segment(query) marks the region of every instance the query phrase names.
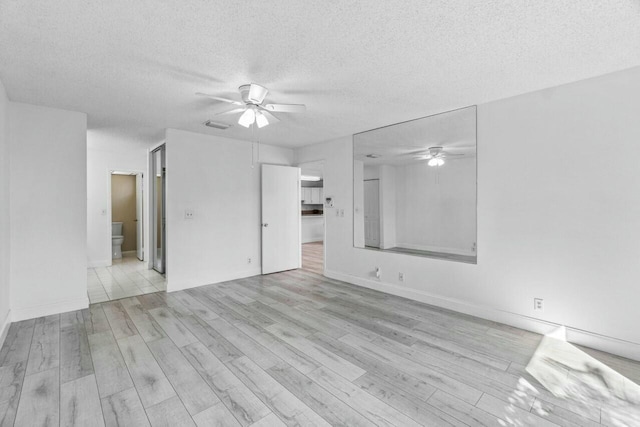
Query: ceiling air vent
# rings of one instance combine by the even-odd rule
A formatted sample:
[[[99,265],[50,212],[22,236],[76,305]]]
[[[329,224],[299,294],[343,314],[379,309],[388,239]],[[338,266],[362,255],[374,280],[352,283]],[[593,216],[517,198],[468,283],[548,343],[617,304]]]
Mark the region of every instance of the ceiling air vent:
[[[217,122],[210,120],[209,120],[204,123],[205,126],[218,129],[225,130],[231,126],[231,125],[224,123]]]

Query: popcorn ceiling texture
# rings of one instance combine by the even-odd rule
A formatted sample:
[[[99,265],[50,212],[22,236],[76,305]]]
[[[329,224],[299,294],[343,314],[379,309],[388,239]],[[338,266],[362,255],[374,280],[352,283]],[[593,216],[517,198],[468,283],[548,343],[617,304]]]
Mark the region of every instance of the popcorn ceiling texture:
[[[593,0],[495,1],[317,1],[152,1],[4,0],[0,2],[0,76],[11,100],[89,113],[89,128],[118,133],[139,140],[155,141],[164,138],[163,129],[169,127],[248,140],[253,139],[252,132],[237,125],[225,131],[202,127],[202,123],[227,106],[193,95],[197,90],[239,99],[236,87],[252,81],[269,87],[268,102],[307,104],[307,114],[280,114],[282,122],[259,130],[261,142],[290,147],[306,145],[426,115],[550,87],[640,65],[640,3],[636,0],[610,1]],[[215,120],[235,123],[238,116],[218,116]]]

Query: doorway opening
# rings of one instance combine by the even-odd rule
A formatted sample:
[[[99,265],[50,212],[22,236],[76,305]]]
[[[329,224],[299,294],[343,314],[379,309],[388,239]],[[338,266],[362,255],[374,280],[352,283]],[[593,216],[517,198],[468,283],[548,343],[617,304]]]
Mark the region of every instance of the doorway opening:
[[[325,238],[325,222],[324,165],[322,161],[305,163],[298,166],[301,168],[301,177],[300,200],[302,260],[302,269],[321,275],[324,275],[324,268],[325,248],[324,244]]]
[[[126,170],[109,170],[108,175],[108,199],[110,217],[109,230],[109,247],[111,254],[111,266],[88,268],[88,295],[91,304],[131,297],[166,290],[166,281],[162,276],[154,271],[149,270],[145,258],[145,211],[143,202],[145,197],[144,182],[144,173],[140,171]]]
[[[167,270],[166,259],[167,246],[166,241],[166,169],[165,146],[164,144],[151,152],[151,177],[150,181],[151,199],[151,248],[150,252],[152,267],[155,271],[161,274],[166,274]]]

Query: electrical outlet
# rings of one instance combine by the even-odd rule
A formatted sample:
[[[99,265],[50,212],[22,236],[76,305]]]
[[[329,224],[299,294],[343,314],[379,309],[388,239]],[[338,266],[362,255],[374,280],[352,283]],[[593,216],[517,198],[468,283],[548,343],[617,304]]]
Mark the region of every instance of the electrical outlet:
[[[340,217],[344,217],[344,209],[340,209]]]
[[[252,263],[252,258],[248,257],[247,259],[247,263],[250,264]]]
[[[194,217],[194,211],[191,209],[186,209],[185,212],[185,219],[193,219]]]
[[[399,281],[403,282],[404,280],[404,274],[403,272],[399,272],[398,275],[398,277]]]
[[[544,303],[543,299],[539,298],[534,298],[534,311],[544,311]]]

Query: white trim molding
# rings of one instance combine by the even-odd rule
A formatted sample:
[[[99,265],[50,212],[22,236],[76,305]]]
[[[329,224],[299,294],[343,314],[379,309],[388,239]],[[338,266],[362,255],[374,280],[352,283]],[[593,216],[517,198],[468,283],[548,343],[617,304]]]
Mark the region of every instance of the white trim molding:
[[[89,301],[88,297],[83,297],[72,300],[62,301],[54,303],[44,304],[35,306],[13,309],[12,310],[11,320],[14,322],[56,314],[89,308]]]
[[[1,349],[4,344],[4,342],[8,333],[9,328],[12,322],[11,321],[11,310],[8,310],[7,314],[3,320],[1,325],[0,328],[0,347]]]
[[[368,279],[350,275],[335,271],[325,270],[325,276],[329,278],[342,281],[375,290],[470,315],[516,327],[544,335],[562,326],[566,326],[567,341],[634,360],[640,361],[640,344],[571,327],[515,313],[477,305],[451,298],[435,295],[419,290],[406,288],[376,280]]]

